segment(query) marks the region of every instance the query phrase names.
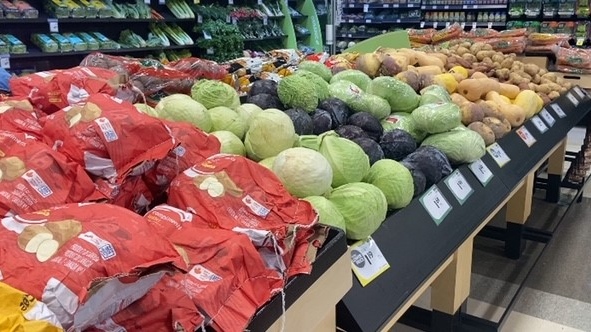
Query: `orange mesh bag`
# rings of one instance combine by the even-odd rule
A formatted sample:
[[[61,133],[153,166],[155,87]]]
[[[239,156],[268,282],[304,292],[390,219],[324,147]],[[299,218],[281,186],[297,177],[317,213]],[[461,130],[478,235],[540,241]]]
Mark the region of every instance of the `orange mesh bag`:
[[[143,296],[158,282],[165,273],[162,268],[170,269],[174,266],[184,269],[186,265],[173,246],[165,239],[155,234],[144,218],[128,210],[110,204],[67,204],[40,211],[5,218],[0,221],[0,241],[3,282],[26,292],[45,303],[66,330],[81,330],[104,321]]]

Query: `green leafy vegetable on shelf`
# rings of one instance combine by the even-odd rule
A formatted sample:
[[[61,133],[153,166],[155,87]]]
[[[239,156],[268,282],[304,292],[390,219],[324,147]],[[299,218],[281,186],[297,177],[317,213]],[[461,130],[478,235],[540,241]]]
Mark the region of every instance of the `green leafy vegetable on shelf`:
[[[128,29],[121,32],[120,35],[119,39],[119,43],[125,46],[125,47],[136,48],[140,48],[147,47],[147,44],[145,40],[130,29]]]
[[[150,31],[157,37],[161,40],[161,45],[166,46],[170,46],[170,41],[166,34],[161,28],[159,25],[153,23],[151,24],[150,25]]]
[[[166,3],[167,8],[171,11],[176,18],[185,19],[195,18],[193,11],[189,6],[184,0],[167,0]]]
[[[242,51],[244,48],[244,39],[236,25],[226,23],[225,20],[207,20],[202,24],[196,25],[193,31],[200,35],[195,44],[202,49],[207,50],[207,52],[203,52],[203,57],[214,61],[223,62],[243,56],[242,55]]]

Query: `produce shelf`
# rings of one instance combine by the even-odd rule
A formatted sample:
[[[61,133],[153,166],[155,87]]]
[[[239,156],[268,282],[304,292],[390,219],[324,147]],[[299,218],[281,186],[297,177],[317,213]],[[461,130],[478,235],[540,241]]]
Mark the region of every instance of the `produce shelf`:
[[[347,19],[342,21],[342,23],[364,24],[416,24],[420,23],[420,20],[416,19],[402,19],[390,20],[370,19]]]
[[[354,3],[348,3],[350,4],[345,4],[344,3],[343,8],[366,8],[373,9],[394,8],[406,9],[405,8],[411,9],[420,8],[420,4],[404,4],[382,3],[374,4]]]
[[[506,9],[508,5],[504,4],[505,5],[429,5],[421,6],[421,10],[438,10],[436,11],[445,10],[477,10],[500,9]]]
[[[541,114],[525,122],[524,127],[536,141],[529,147],[517,132],[524,133],[523,129],[519,128],[496,142],[511,160],[501,167],[497,161],[501,159],[496,148],[485,154],[481,161],[492,173],[492,178],[483,186],[469,165],[463,165],[456,171],[462,174],[466,182],[474,191],[462,204],[457,200],[445,182],[451,179],[450,175],[435,185],[451,207],[449,213],[438,223],[430,216],[419,198],[415,198],[409,206],[389,216],[372,237],[391,267],[364,287],[355,277],[351,289],[337,307],[337,325],[347,331],[379,331],[408,304],[409,298],[423,286],[435,271],[439,270],[467,239],[482,226],[486,219],[501,206],[523,181],[524,176],[531,173],[566,136],[569,130],[591,111],[591,99],[585,94],[580,94],[577,86],[544,108],[554,118],[553,123]],[[559,117],[559,113],[564,113],[564,118]],[[543,122],[545,126],[540,126],[539,121]]]
[[[271,37],[257,38],[249,39],[245,39],[244,42],[257,42],[268,41],[277,40],[281,40],[287,37],[288,36],[273,36]]]
[[[458,22],[461,24],[468,27],[504,27],[506,26],[506,22]],[[452,24],[455,22],[438,22],[440,21],[434,22],[430,22],[424,21],[426,22],[421,22],[421,28],[429,27],[433,27],[435,28],[440,27],[444,27]]]
[[[12,59],[24,59],[47,58],[56,57],[73,56],[86,55],[95,52],[99,52],[109,54],[134,53],[148,52],[152,52],[168,50],[172,50],[187,49],[196,48],[196,45],[172,45],[165,47],[157,47],[135,48],[108,49],[94,50],[50,53],[44,52],[38,49],[33,48],[29,48],[29,52],[25,54],[11,54],[10,57]]]
[[[151,19],[113,18],[55,18],[40,14],[39,18],[33,19],[22,18],[16,19],[10,19],[4,18],[0,19],[0,25],[19,24],[48,24],[48,20],[56,20],[60,24],[77,24],[81,23],[88,24],[93,24],[128,23],[133,24],[138,23],[167,22],[194,22],[197,20],[192,18],[186,19],[179,19],[167,13],[159,13],[165,18],[161,20],[150,18]]]
[[[374,34],[340,34],[340,37],[344,38],[361,39],[368,39],[379,35],[382,33],[378,33]]]

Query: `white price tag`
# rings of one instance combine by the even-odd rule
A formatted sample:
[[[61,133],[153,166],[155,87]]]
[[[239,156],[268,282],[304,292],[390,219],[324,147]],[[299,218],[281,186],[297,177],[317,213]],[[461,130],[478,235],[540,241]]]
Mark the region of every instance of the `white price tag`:
[[[263,3],[263,1],[261,0],[257,0],[257,4],[260,5],[264,4]]]
[[[0,55],[0,68],[6,69],[10,69],[10,55],[8,54],[2,54],[4,55]]]
[[[488,27],[490,30],[493,26],[493,22],[488,22]]]
[[[420,22],[420,28],[424,28],[425,26],[425,22]]]
[[[445,5],[444,8],[446,10],[450,8],[449,5]]]
[[[467,23],[463,22],[461,24],[461,28],[464,29],[465,29],[465,24]]]
[[[160,0],[158,1],[159,5],[165,5],[165,3],[166,5],[165,0]]]
[[[369,8],[369,4],[364,4],[363,7],[363,12],[366,13],[368,12]]]
[[[433,27],[435,30],[438,26],[438,22],[433,22]]]
[[[227,16],[226,17],[226,23],[231,23],[231,19],[229,15]]]
[[[474,5],[473,8],[474,9],[478,9],[478,5]]]
[[[414,8],[415,5],[413,4],[408,4],[407,7],[410,8]]]
[[[544,109],[540,112],[540,114],[542,117],[551,128],[556,121],[549,112],[548,110]]]
[[[516,132],[519,136],[526,144],[529,147],[536,143],[536,139],[533,136],[525,126],[523,126],[519,128]]]
[[[551,107],[558,116],[559,118],[563,118],[566,117],[566,114],[558,104],[551,104]]]
[[[198,15],[197,18],[197,22],[199,23],[203,23],[203,17],[200,15]]]
[[[383,4],[383,8],[389,8],[390,6],[390,4]]]
[[[232,0],[228,0],[228,4],[230,5],[234,5],[234,1]]]
[[[392,8],[398,8],[401,6],[398,4],[392,4]]]
[[[213,39],[212,38],[210,34],[208,32],[204,31],[203,32],[204,39],[209,40]]]
[[[474,191],[466,180],[465,178],[459,170],[455,170],[453,173],[444,180],[445,183],[451,191],[460,204],[463,205],[464,203]]]
[[[531,118],[532,122],[535,125],[539,132],[543,134],[544,133],[549,129],[542,119],[538,116],[537,115]]]
[[[472,29],[476,29],[477,27],[477,22],[472,22]]]
[[[401,23],[401,21],[402,20],[398,19],[397,18],[396,23]]]
[[[469,165],[469,168],[483,186],[486,186],[492,178],[493,174],[483,161],[480,159]]]
[[[236,25],[237,23],[237,19],[234,17],[232,17],[231,20],[233,25]]]
[[[366,18],[365,23],[371,23],[372,22],[371,19],[367,19]]]
[[[510,160],[510,158],[509,157],[498,143],[493,143],[493,144],[487,147],[487,149],[488,153],[492,156],[495,161],[501,168],[507,164]]]
[[[48,19],[49,29],[51,33],[59,33],[59,24],[57,19]]]
[[[579,102],[579,100],[574,96],[573,95],[571,92],[568,92],[567,95],[567,97],[571,102],[574,106],[578,106]]]
[[[208,48],[206,51],[206,53],[210,55],[214,54],[214,49],[212,48]]]
[[[353,8],[356,6],[353,4],[349,4],[349,8]]]
[[[353,19],[349,19],[348,22],[349,23],[354,23],[354,20]]]
[[[267,16],[263,16],[263,25],[266,25],[264,26],[268,25],[268,18]]]
[[[358,242],[351,246],[351,262],[353,271],[363,287],[364,287],[374,280],[385,271],[391,267],[383,255],[376,242],[370,237],[367,240]]]
[[[432,218],[437,225],[440,225],[452,208],[441,192],[435,184],[431,188],[426,191],[420,199],[420,201],[428,213]]]
[[[577,85],[574,89],[574,90],[580,97],[582,99],[586,98],[588,95],[586,91],[582,89],[578,86]]]
[[[352,34],[347,34],[347,36],[345,37],[352,38]]]
[[[437,9],[437,6],[432,6],[432,9],[435,10]]]
[[[452,24],[450,22],[446,22],[446,28],[447,28]]]
[[[150,5],[151,3],[151,1],[149,0],[144,0],[144,3]]]

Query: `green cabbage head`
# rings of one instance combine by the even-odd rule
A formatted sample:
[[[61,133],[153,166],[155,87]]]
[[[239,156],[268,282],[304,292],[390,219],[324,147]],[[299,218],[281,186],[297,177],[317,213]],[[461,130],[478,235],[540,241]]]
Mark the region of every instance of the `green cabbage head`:
[[[344,218],[335,205],[330,201],[326,198],[322,196],[310,196],[303,199],[309,202],[314,207],[317,212],[319,216],[319,223],[325,225],[337,228],[346,231],[346,226]]]
[[[247,131],[250,126],[251,120],[253,116],[263,111],[262,110],[259,106],[251,103],[246,103],[241,105],[236,109],[236,111],[244,121],[246,125],[246,129]]]
[[[365,182],[372,184],[379,188],[385,194],[389,209],[400,209],[406,207],[412,200],[414,192],[414,187],[413,178],[409,170],[399,162],[388,159],[383,159],[376,162],[372,165],[366,178]]]
[[[347,70],[341,71],[337,73],[331,78],[330,82],[332,83],[343,80],[350,82],[354,84],[364,91],[367,91],[368,87],[372,80],[368,75],[358,70],[349,69]]]
[[[343,216],[345,220],[347,238],[354,240],[362,240],[366,238],[376,231],[385,218],[387,213],[387,200],[381,190],[372,184],[358,182],[344,185],[333,190],[328,199],[332,202]]]
[[[236,109],[240,105],[240,101],[238,93],[232,86],[217,80],[200,80],[192,86],[191,93],[192,98],[202,104],[208,109],[220,106],[224,106],[232,109]]]
[[[273,164],[272,170],[278,177],[290,193],[299,198],[303,198],[309,196],[318,196],[330,192],[333,174],[331,166],[323,155],[316,151],[301,147],[296,147],[285,150],[278,154]]]
[[[280,110],[274,109],[268,109],[259,113],[253,117],[250,127],[245,136],[245,145],[247,156],[251,159],[256,161],[275,156],[282,151],[292,147],[297,138],[293,124],[289,116]]]
[[[347,139],[331,135],[323,136],[318,150],[327,160],[331,166],[333,172],[332,183],[332,187],[338,187],[348,183],[359,182],[367,175],[370,167],[369,159],[362,148],[354,142]]]
[[[221,146],[220,151],[221,153],[238,155],[245,156],[245,148],[243,142],[233,133],[229,131],[215,131],[210,134],[213,135],[220,141]]]
[[[427,135],[427,134],[419,130],[416,125],[412,117],[409,113],[398,112],[392,114],[381,122],[384,132],[394,131],[392,130],[396,129],[400,129],[405,131],[409,133],[416,141],[421,142]]]
[[[143,113],[153,117],[158,117],[158,115],[154,108],[146,104],[141,103],[137,103],[133,105],[135,106],[135,108],[141,113]]]
[[[212,123],[206,108],[202,104],[183,94],[175,94],[162,98],[156,106],[155,109],[159,116],[161,118],[172,121],[183,122],[187,122],[206,132],[210,132],[212,128]]]
[[[207,112],[211,118],[213,131],[229,131],[235,134],[239,139],[243,140],[246,130],[246,124],[243,118],[235,111],[229,108],[223,106],[219,106],[208,110]]]
[[[260,161],[259,160],[259,164],[272,171],[273,164],[276,158],[276,156],[274,156],[272,157],[266,158]]]
[[[319,101],[321,101],[329,98],[328,83],[323,79],[319,76],[311,72],[304,70],[298,70],[293,74],[299,76],[303,76],[307,80],[315,85],[316,91]]]
[[[369,86],[367,92],[385,99],[388,103],[392,112],[412,112],[419,104],[420,98],[411,86],[401,81],[389,76],[384,76],[373,79]]]
[[[426,104],[419,107],[413,111],[411,115],[418,129],[424,132],[431,134],[443,133],[461,125],[461,110],[455,103],[438,103],[436,104]]]
[[[435,147],[445,154],[452,164],[460,164],[473,162],[484,156],[486,152],[486,146],[482,137],[477,133],[471,130],[466,130],[459,128],[447,132],[429,136],[422,143],[422,145],[429,145]]]
[[[284,78],[279,82],[277,90],[278,96],[281,102],[286,106],[290,108],[300,108],[309,113],[314,111],[318,105],[319,101],[318,95],[316,91],[316,85],[312,83],[302,75],[292,75]]]

